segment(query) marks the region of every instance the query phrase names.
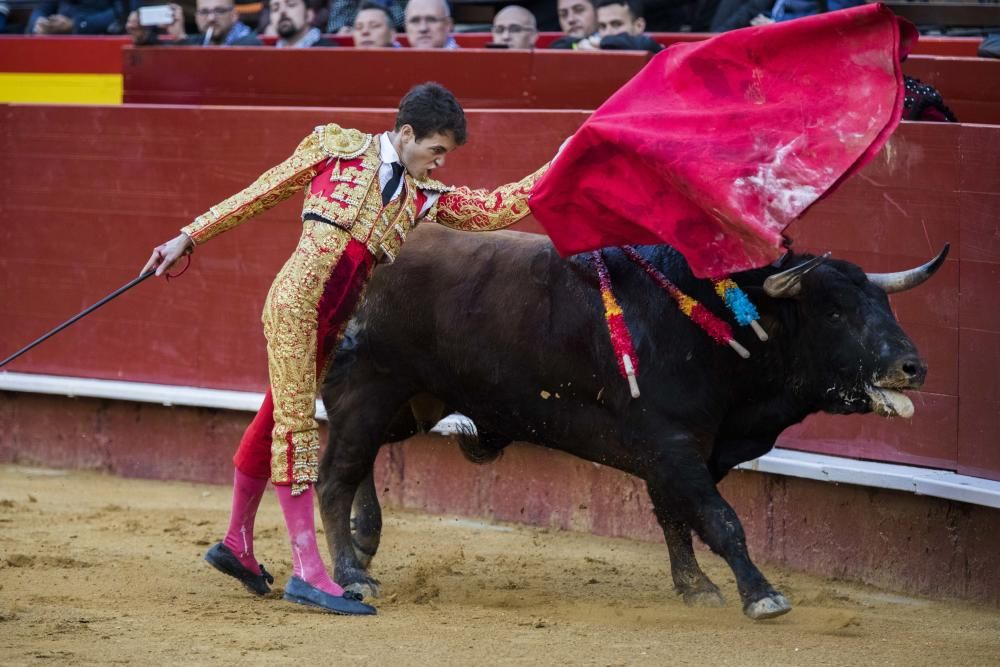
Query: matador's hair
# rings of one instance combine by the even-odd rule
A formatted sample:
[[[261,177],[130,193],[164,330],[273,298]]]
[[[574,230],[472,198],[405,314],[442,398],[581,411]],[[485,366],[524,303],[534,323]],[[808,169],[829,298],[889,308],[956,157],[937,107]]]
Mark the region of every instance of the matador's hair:
[[[417,140],[436,134],[450,133],[458,146],[463,145],[466,140],[466,122],[464,112],[454,95],[444,87],[434,82],[428,82],[413,87],[401,100],[395,126],[397,131],[404,125],[409,124],[413,129]]]

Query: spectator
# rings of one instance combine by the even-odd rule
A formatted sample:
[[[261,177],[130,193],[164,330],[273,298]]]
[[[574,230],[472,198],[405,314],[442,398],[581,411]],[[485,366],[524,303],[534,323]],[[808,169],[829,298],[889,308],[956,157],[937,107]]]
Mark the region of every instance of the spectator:
[[[187,35],[184,28],[183,13],[179,5],[171,4],[175,18],[174,22],[164,28],[166,34],[173,37],[178,45],[259,46],[261,42],[249,27],[241,22],[233,0],[197,0],[195,13],[197,26],[201,33],[194,35]],[[157,30],[139,26],[138,12],[133,12],[129,15],[126,27],[127,32],[132,35],[137,44],[159,44]]]
[[[355,48],[373,48],[400,47],[399,43],[395,39],[395,32],[393,28],[393,18],[385,5],[371,0],[367,0],[361,4],[353,25],[352,34]]]
[[[460,48],[450,33],[454,25],[450,13],[450,8],[446,0],[409,0],[405,9],[405,16],[406,34],[411,48],[435,49],[440,48],[449,49],[455,49]]]
[[[785,21],[826,12],[838,10],[865,4],[865,0],[777,0],[772,8],[771,18],[776,22]]]
[[[121,0],[42,0],[30,15],[26,32],[30,34],[117,34],[122,32],[123,5]]]
[[[599,48],[606,50],[644,50],[656,53],[664,48],[644,33],[646,25],[643,15],[642,0],[599,0],[596,12],[597,16],[598,32],[600,39]]]
[[[599,38],[596,36],[597,29],[596,8],[593,0],[557,0],[558,14],[560,26],[563,32],[563,36],[552,43],[549,48],[558,49],[576,49],[581,42],[592,41],[595,47]]]
[[[271,0],[270,5],[271,27],[278,38],[276,46],[281,48],[330,47],[336,44],[323,38],[320,29],[311,24],[314,17],[314,11],[306,5],[306,0]]]
[[[534,15],[525,8],[517,5],[510,5],[498,12],[494,18],[492,26],[493,42],[500,44],[504,44],[511,49],[533,49],[538,37],[537,25]]]
[[[9,14],[10,10],[8,2],[0,2],[0,33],[6,32],[7,25],[7,21]]]
[[[770,18],[775,0],[722,0],[718,5],[711,19],[709,27],[709,32],[724,32],[751,26],[765,24],[771,22]]]
[[[312,19],[308,22],[311,26],[319,28],[321,33],[325,32],[329,16],[328,8],[325,4],[321,4],[321,0],[305,0],[307,8],[313,10]],[[261,4],[261,10],[258,14],[257,23],[255,30],[258,34],[277,36],[276,26],[272,25],[271,18],[271,6],[269,0],[264,0]],[[325,45],[335,45],[335,43],[329,42]]]
[[[361,5],[371,2],[376,2],[384,7],[388,12],[392,20],[390,24],[395,32],[402,30],[405,24],[405,12],[406,0],[331,0],[329,6],[329,19],[326,26],[326,32],[332,34],[340,34],[345,35],[353,33],[353,21],[361,9]]]

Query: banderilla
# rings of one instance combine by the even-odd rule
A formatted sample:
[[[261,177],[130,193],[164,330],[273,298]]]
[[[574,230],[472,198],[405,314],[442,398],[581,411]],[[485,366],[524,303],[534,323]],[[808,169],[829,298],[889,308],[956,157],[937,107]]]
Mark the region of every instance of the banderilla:
[[[156,273],[154,269],[141,274],[136,278],[99,301],[29,344],[7,358],[0,362],[0,368],[9,363],[74,323],[153,275]]]

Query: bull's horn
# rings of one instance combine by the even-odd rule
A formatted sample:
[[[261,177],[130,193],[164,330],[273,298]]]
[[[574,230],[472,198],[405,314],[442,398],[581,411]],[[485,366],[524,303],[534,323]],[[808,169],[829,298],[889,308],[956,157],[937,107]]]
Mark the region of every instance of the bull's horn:
[[[940,268],[947,256],[950,248],[950,243],[946,243],[938,255],[934,258],[921,266],[904,271],[889,273],[867,273],[868,279],[888,294],[909,290],[921,284],[930,278]]]
[[[770,276],[765,280],[763,286],[766,293],[770,296],[776,298],[791,298],[797,296],[801,290],[801,278],[829,258],[832,253],[828,252],[823,255],[814,258],[792,268]]]

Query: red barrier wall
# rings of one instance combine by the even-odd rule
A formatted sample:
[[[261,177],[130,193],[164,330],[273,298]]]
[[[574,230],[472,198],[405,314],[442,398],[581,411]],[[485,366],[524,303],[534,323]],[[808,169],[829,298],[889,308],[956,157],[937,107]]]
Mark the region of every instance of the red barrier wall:
[[[174,235],[179,227],[283,158],[313,125],[331,120],[373,131],[389,127],[393,113],[338,109],[267,109],[136,107],[52,107],[6,106],[0,167],[7,176],[1,246],[0,349],[12,351],[134,276],[154,244]],[[909,422],[868,417],[819,417],[786,434],[784,446],[876,459],[932,465],[1000,479],[1000,453],[996,448],[1000,395],[994,375],[1000,363],[1000,296],[995,288],[1000,270],[998,168],[1000,129],[983,126],[904,124],[878,159],[791,229],[800,247],[832,251],[876,271],[902,269],[924,261],[950,239],[953,256],[927,287],[891,298],[895,310],[931,364],[927,388],[915,396],[917,416]],[[176,283],[145,284],[10,366],[9,370],[261,391],[265,376],[263,344],[258,317],[269,282],[297,240],[298,202],[285,204],[197,252],[193,269]],[[441,178],[482,186],[515,180],[547,159],[586,116],[581,112],[470,111],[470,144],[450,157]],[[521,228],[538,230],[529,219]]]
[[[126,103],[333,106],[396,108],[401,97],[415,84],[432,78],[452,90],[466,108],[567,109],[595,109],[648,61],[648,54],[632,52],[579,53],[562,51],[432,50],[389,49],[376,51],[348,49],[307,50],[258,48],[206,49],[195,47],[128,48],[122,51]]]
[[[436,51],[388,49],[375,52],[350,49],[307,50],[277,50],[268,48],[204,49],[196,47],[127,48],[123,50],[125,103],[395,107],[402,95],[415,83],[432,77],[451,89],[467,108],[595,109],[645,65],[649,55],[632,52],[505,51],[487,50]],[[914,56],[904,62],[904,71],[937,88],[962,122],[1000,124],[1000,60]],[[316,72],[337,72],[336,83],[327,85]]]

